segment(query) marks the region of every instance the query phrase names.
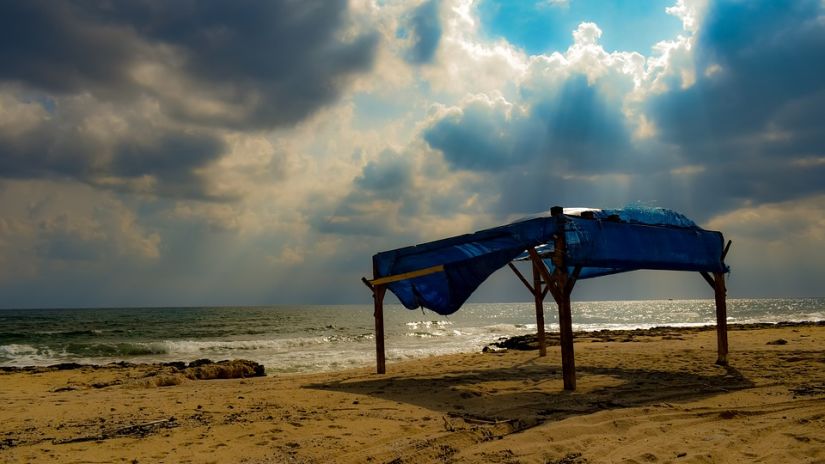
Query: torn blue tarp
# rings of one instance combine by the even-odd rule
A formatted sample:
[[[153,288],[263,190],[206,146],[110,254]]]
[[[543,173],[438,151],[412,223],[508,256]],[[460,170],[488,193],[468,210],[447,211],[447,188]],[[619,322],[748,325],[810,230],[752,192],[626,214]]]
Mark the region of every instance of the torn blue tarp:
[[[388,283],[387,288],[395,294],[406,308],[425,307],[444,315],[456,312],[481,283],[497,270],[514,260],[525,258],[526,249],[535,247],[542,257],[553,252],[553,235],[563,229],[566,241],[565,262],[571,272],[575,266],[581,266],[580,278],[589,278],[640,269],[722,272],[728,271],[722,260],[723,238],[720,232],[704,230],[682,215],[662,208],[631,207],[617,210],[565,209],[563,215],[555,216],[548,214],[534,216],[506,225],[469,234],[379,253],[373,256],[375,278],[392,276],[443,264],[443,271]],[[544,262],[552,272],[553,266],[548,258]]]

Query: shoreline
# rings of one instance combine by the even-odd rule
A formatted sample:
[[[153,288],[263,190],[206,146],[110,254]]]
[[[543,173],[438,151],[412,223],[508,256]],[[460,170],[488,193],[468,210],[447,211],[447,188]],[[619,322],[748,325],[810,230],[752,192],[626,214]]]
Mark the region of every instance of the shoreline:
[[[177,360],[158,362],[134,362],[124,359],[102,364],[93,363],[63,362],[53,364],[14,366],[0,366],[0,373],[27,372],[41,373],[56,370],[65,370],[86,368],[99,369],[108,369],[150,367],[162,368],[167,367],[182,369],[187,366],[192,365],[238,361],[260,364],[255,361],[238,358],[214,360],[206,358],[191,361]],[[613,341],[632,341],[636,337],[661,337],[676,336],[680,333],[696,333],[715,330],[715,324],[692,326],[671,326],[665,325],[648,328],[628,329],[604,329],[589,331],[574,331],[574,341],[578,342],[589,341],[593,342],[598,341],[608,342]],[[484,352],[495,350],[499,348],[529,351],[538,349],[536,332],[522,335],[515,335],[492,340],[483,347]],[[728,332],[790,327],[806,327],[825,326],[825,320],[820,321],[789,321],[728,324]],[[273,375],[296,375],[339,372],[371,366],[369,365],[360,367],[314,371],[292,372],[278,372]],[[546,334],[546,346],[559,346],[559,332],[549,330]],[[433,354],[407,360],[425,359],[446,354]],[[471,354],[478,351],[474,350],[451,354]]]
[[[593,463],[622,462],[825,462],[825,321],[806,324],[755,326],[730,330],[730,367],[715,366],[715,335],[713,327],[643,330],[629,337],[612,333],[613,341],[587,336],[575,340],[578,388],[574,393],[563,390],[559,349],[550,349],[544,358],[531,351],[453,354],[389,363],[387,375],[374,375],[372,366],[333,372],[282,374],[248,378],[159,382],[150,365],[123,365],[29,372],[0,372],[0,462],[243,462],[252,463],[393,462]]]

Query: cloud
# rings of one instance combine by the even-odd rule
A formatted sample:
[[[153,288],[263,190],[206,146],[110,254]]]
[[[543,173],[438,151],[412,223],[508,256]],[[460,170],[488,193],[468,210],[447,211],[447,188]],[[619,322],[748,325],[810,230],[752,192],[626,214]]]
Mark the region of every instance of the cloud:
[[[518,215],[546,210],[551,206],[568,199],[578,205],[604,204],[605,195],[613,201],[626,201],[632,176],[649,174],[663,168],[671,158],[667,153],[655,157],[656,143],[637,141],[638,118],[631,111],[638,81],[645,78],[645,58],[636,53],[608,53],[597,43],[601,32],[593,23],[584,23],[574,32],[575,42],[566,53],[530,57],[521,71],[513,70],[514,92],[509,98],[495,92],[474,95],[453,106],[437,108],[420,134],[430,148],[441,154],[453,172],[469,171],[487,176],[480,191],[468,189],[488,211],[506,220]]]
[[[825,118],[825,86],[820,78],[825,72],[817,56],[825,39],[820,2],[798,2],[791,8],[742,2],[723,2],[709,6],[703,1],[681,1],[668,12],[682,18],[686,35],[658,44],[649,58],[636,53],[606,53],[598,42],[601,32],[597,25],[583,22],[574,33],[574,44],[565,52],[530,57],[524,69],[511,68],[516,93],[479,93],[455,105],[440,108],[420,134],[430,147],[440,152],[451,168],[488,174],[490,191],[478,192],[496,210],[530,212],[528,208],[546,208],[540,197],[570,198],[578,204],[603,204],[607,197],[615,207],[634,200],[681,209],[701,221],[749,202],[774,202],[806,197],[820,191],[825,165],[817,162],[825,149],[825,138],[815,122]]]
[[[380,195],[385,195],[393,196],[408,189],[411,185],[411,163],[405,158],[389,150],[386,150],[379,155],[377,160],[369,161],[364,167],[361,175],[356,178],[354,184],[364,190]]]
[[[461,106],[447,110],[424,131],[422,136],[432,148],[441,151],[449,163],[459,169],[498,171],[515,167],[536,159],[552,162],[566,172],[600,172],[617,168],[628,151],[631,135],[620,109],[606,101],[597,88],[588,84],[585,76],[573,76],[548,95],[522,105],[512,104],[501,97],[493,98],[482,96],[473,97]]]
[[[821,275],[822,237],[817,235],[825,154],[821,124],[825,102],[816,44],[822,43],[823,10],[803,0],[783,7],[745,2],[678,1],[669,11],[685,25],[679,35],[656,45],[650,54],[605,51],[599,23],[583,23],[569,31],[574,44],[563,52],[534,55],[483,28],[477,1],[459,0],[396,2],[353,1],[240,3],[196,2],[34,2],[0,4],[0,236],[0,292],[6,305],[125,304],[264,304],[276,302],[369,302],[357,278],[369,274],[371,253],[494,226],[555,205],[619,207],[632,202],[674,208],[734,239],[734,269],[732,295],[749,285],[766,294],[801,293],[820,284],[808,276]],[[607,292],[581,293],[595,299],[624,294],[620,280]],[[799,215],[805,220],[783,235],[783,227]],[[775,273],[763,276],[766,248]],[[488,299],[510,299],[522,293],[490,293]]]
[[[526,123],[526,116],[521,114],[519,110],[501,97],[491,99],[484,94],[469,99],[461,106],[444,110],[421,135],[429,146],[442,152],[446,160],[455,168],[482,171],[494,171],[515,163],[520,164],[524,153],[516,148],[519,141],[515,133]]]
[[[570,0],[546,0],[540,4],[543,5],[541,6],[560,8],[569,8],[570,4]]]
[[[87,186],[64,182],[15,180],[3,182],[0,192],[0,210],[2,214],[0,227],[0,283],[6,283],[57,269],[96,269],[107,261],[149,263],[160,258],[161,238],[158,232],[146,227],[130,207],[110,194],[104,196]]]
[[[352,189],[342,198],[328,206],[332,209],[316,211],[315,226],[320,232],[328,234],[365,235],[387,235],[399,227],[392,219],[397,216],[412,188],[411,162],[402,155],[391,150],[383,150],[376,159],[368,162],[363,166],[361,173],[352,181]]]
[[[407,60],[413,64],[424,64],[432,62],[434,60],[442,34],[440,10],[441,0],[427,0],[413,10],[407,22],[407,27],[412,37],[412,43],[408,51]]]
[[[180,2],[149,1],[129,3],[35,1],[0,4],[0,153],[0,178],[70,178],[105,189],[199,200],[236,200],[243,188],[227,188],[211,167],[231,153],[239,134],[257,138],[259,131],[293,127],[336,101],[354,75],[372,69],[378,38],[372,31],[358,32],[350,27],[346,1],[292,2],[288,1],[227,3],[218,1]]]
[[[323,207],[316,207],[310,212],[312,229],[325,236],[338,236],[357,241],[359,237],[369,237],[368,243],[375,247],[392,248],[406,244],[439,238],[464,232],[483,225],[490,225],[489,218],[484,211],[485,205],[478,203],[472,191],[481,188],[478,177],[473,173],[453,173],[426,146],[417,144],[402,151],[384,150],[369,158],[341,196],[326,202]]]
[[[825,195],[820,193],[809,197],[774,203],[767,203],[730,210],[713,218],[709,223],[709,227],[723,231],[726,238],[732,240],[733,244],[727,259],[732,268],[729,287],[741,295],[750,297],[791,295],[817,297],[821,295],[821,267],[825,259],[825,218],[821,213],[825,207]]]
[[[825,65],[821,57],[825,34],[825,24],[820,19],[822,12],[821,2],[800,1],[787,4],[740,2],[719,2],[711,5],[699,30],[694,49],[696,68],[695,82],[683,88],[672,88],[648,100],[646,110],[661,140],[674,146],[686,161],[706,165],[704,174],[696,177],[696,183],[725,202],[772,202],[804,197],[820,191],[825,167],[815,164],[802,167],[803,160],[815,158],[825,152],[825,138],[814,122],[825,119]]]
[[[91,93],[105,101],[148,93],[161,98],[157,101],[169,115],[200,123],[243,128],[266,128],[294,124],[336,99],[346,76],[371,68],[376,42],[375,35],[364,34],[344,39],[341,35],[347,19],[346,1],[289,2],[285,1],[228,3],[217,1],[185,2],[150,1],[130,3],[71,2],[58,4],[36,0],[22,3],[4,3],[0,10],[0,39],[0,79],[24,83],[51,93]],[[212,110],[186,103],[193,97],[205,100],[213,106]],[[166,90],[170,84],[186,85],[183,96]]]
[[[117,106],[105,105],[84,96],[62,98],[54,108],[44,108],[41,102],[25,102],[8,94],[0,96],[0,101],[11,102],[10,108],[0,108],[0,176],[8,179],[45,178],[61,179],[70,178],[103,188],[121,191],[203,199],[220,199],[210,191],[207,180],[198,172],[218,159],[225,152],[225,144],[220,135],[194,128],[176,130],[173,124],[159,126],[144,114],[136,115],[133,109],[122,112]],[[28,114],[21,123],[15,115]]]
[[[68,2],[56,3],[35,0],[30,2],[4,2],[0,8],[0,79],[27,83],[39,88],[58,93],[73,93],[101,86],[110,91],[124,84],[129,80],[128,71],[132,60],[141,53],[142,43],[132,30],[121,27],[112,27],[96,21],[86,13],[95,13],[96,8],[90,3]]]

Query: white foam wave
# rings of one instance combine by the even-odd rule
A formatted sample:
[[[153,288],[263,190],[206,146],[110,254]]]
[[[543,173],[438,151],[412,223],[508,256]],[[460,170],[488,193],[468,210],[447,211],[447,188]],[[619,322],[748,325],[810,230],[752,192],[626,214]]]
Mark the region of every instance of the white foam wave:
[[[24,366],[39,366],[53,364],[61,362],[69,358],[63,353],[54,351],[44,348],[38,348],[34,346],[23,344],[10,344],[8,345],[0,345],[0,365],[21,367]]]
[[[430,321],[419,321],[407,322],[406,326],[412,329],[434,328],[438,328],[447,326],[455,324],[449,320],[432,320]]]

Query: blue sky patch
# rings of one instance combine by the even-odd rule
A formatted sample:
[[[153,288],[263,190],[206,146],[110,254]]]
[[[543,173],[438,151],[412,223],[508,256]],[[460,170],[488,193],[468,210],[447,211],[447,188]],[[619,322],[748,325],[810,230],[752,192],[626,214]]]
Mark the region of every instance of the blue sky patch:
[[[478,6],[484,34],[490,38],[501,37],[532,55],[566,50],[573,42],[572,33],[581,22],[595,22],[603,32],[600,42],[607,51],[636,51],[647,55],[654,43],[676,37],[683,29],[679,19],[666,13],[665,9],[674,4],[674,0],[617,0],[611,1],[571,0],[567,3],[552,3],[548,1],[522,0],[509,1],[503,0],[482,0]]]

